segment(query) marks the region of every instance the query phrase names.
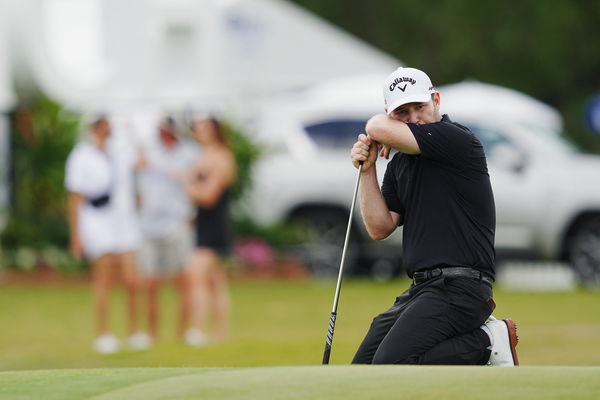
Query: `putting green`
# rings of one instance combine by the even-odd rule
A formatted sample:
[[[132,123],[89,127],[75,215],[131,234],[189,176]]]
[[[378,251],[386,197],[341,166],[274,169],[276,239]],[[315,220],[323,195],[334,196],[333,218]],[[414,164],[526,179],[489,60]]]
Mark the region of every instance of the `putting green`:
[[[600,399],[600,367],[521,367],[517,368],[398,366],[306,366],[301,367],[221,368],[168,368],[98,369],[24,371],[0,373],[0,400],[22,400],[26,399],[61,400],[81,399],[100,400],[126,400],[242,399],[247,400],[294,399],[379,399],[484,399],[489,400],[528,399]]]

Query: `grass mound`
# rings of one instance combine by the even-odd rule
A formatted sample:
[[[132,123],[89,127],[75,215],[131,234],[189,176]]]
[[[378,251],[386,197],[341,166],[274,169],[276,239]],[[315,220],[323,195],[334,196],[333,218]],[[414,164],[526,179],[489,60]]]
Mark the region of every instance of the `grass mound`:
[[[221,368],[155,368],[56,370],[10,372],[0,373],[0,399],[22,400],[27,399],[61,400],[82,399],[105,400],[133,400],[242,399],[246,400],[307,399],[347,400],[352,399],[492,399],[596,399],[600,397],[600,367],[521,367],[517,368],[398,366],[306,366],[301,367]]]

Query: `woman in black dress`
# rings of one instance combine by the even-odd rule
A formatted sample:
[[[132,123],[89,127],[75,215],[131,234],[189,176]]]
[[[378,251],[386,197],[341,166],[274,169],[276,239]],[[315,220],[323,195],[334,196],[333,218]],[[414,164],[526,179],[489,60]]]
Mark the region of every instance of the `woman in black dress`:
[[[195,225],[196,240],[195,247],[187,272],[191,286],[191,323],[192,327],[186,334],[186,340],[190,345],[199,346],[206,342],[206,324],[210,310],[214,318],[214,338],[218,341],[224,340],[228,333],[228,321],[230,305],[227,277],[222,265],[222,258],[231,252],[233,236],[229,210],[229,189],[236,179],[237,171],[234,156],[223,133],[220,123],[216,119],[208,118],[195,121],[192,127],[193,136],[202,146],[203,150],[186,185],[188,193],[197,210]]]

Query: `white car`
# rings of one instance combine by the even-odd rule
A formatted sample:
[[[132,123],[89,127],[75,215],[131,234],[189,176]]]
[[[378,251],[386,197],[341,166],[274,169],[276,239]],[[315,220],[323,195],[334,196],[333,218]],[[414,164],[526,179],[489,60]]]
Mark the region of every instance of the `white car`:
[[[503,100],[502,95],[508,95],[507,89],[482,84],[469,83],[440,88],[443,112],[448,112],[452,119],[471,128],[480,139],[486,151],[497,211],[496,249],[499,257],[510,256],[570,261],[581,282],[600,284],[600,187],[597,183],[600,176],[600,157],[582,154],[569,145],[559,134],[562,122],[554,110],[517,92]],[[351,84],[332,84],[312,91],[299,99],[295,98],[270,105],[258,126],[257,137],[269,151],[255,168],[254,185],[249,205],[257,221],[267,224],[285,220],[304,220],[311,228],[313,238],[299,247],[317,275],[335,275],[338,269],[356,175],[349,158],[349,150],[370,116],[382,111],[379,87],[371,78]],[[387,277],[401,269],[401,228],[385,241],[374,241],[369,238],[358,213],[354,217],[354,228],[351,236],[346,267],[350,273],[370,272],[375,276]],[[488,108],[466,107],[460,101],[465,97],[476,104],[488,104]],[[377,174],[382,179],[387,160],[380,159]],[[511,102],[504,108],[508,98]]]

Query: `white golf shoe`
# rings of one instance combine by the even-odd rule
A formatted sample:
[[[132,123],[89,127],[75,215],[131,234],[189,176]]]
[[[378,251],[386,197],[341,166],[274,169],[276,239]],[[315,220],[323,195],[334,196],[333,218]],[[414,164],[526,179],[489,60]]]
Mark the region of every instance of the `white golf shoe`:
[[[491,349],[491,354],[487,365],[494,366],[518,366],[519,364],[516,351],[518,340],[516,324],[510,319],[497,320],[491,316],[485,325],[489,330],[493,337]]]
[[[200,330],[195,328],[191,328],[186,331],[185,336],[185,340],[187,344],[193,347],[201,347],[207,344],[208,340],[207,336]]]
[[[120,344],[118,338],[111,334],[106,333],[99,336],[95,339],[93,343],[93,347],[95,351],[101,354],[113,354],[117,352],[120,348]]]
[[[136,351],[145,350],[151,347],[153,341],[151,336],[148,333],[139,331],[130,335],[127,340],[129,349]]]

